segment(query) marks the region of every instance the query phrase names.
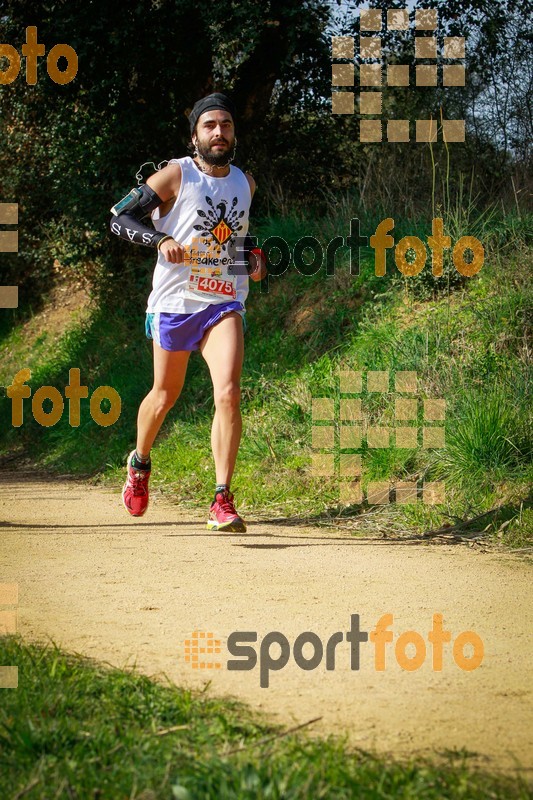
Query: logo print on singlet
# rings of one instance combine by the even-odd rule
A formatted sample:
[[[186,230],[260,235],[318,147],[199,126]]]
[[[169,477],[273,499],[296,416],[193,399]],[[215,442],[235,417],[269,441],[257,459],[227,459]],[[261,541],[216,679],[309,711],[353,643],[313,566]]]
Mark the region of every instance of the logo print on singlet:
[[[197,214],[203,221],[202,223],[194,226],[195,230],[199,231],[205,236],[209,234],[214,238],[216,243],[222,250],[226,250],[227,245],[234,234],[241,230],[243,226],[239,222],[245,214],[245,210],[239,211],[235,208],[239,199],[235,196],[232,201],[231,205],[228,210],[228,201],[222,200],[215,207],[212,199],[208,196],[205,197],[206,202],[209,207],[207,213],[201,209],[197,209]]]

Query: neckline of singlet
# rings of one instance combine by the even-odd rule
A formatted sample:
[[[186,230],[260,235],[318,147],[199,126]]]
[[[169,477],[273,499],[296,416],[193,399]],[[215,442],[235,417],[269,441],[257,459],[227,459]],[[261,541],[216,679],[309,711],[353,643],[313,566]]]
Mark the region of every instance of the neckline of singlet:
[[[208,175],[201,170],[196,163],[193,158],[190,157],[193,165],[196,170],[203,176],[210,179],[217,181],[227,178],[231,176],[232,165],[230,163],[230,171],[228,175],[217,177]]]

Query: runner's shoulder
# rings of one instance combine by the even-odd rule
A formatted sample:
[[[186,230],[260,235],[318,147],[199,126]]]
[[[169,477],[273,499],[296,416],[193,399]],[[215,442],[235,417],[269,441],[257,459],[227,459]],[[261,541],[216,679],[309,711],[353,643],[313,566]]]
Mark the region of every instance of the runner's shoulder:
[[[182,171],[181,164],[177,160],[170,163],[170,162],[163,168],[159,172],[160,175],[164,176],[164,178],[168,180],[180,182],[182,177]]]
[[[256,184],[255,180],[253,176],[250,172],[245,172],[244,174],[247,179],[250,186],[250,187],[252,198],[256,189]]]
[[[168,163],[168,164],[150,176],[146,182],[164,201],[172,197],[176,197],[180,188],[182,177],[182,171],[181,166],[178,162]]]
[[[238,170],[241,174],[245,176],[249,184],[252,196],[253,196],[254,192],[256,188],[256,184],[255,180],[253,176],[250,171],[245,171],[233,164],[233,169]]]

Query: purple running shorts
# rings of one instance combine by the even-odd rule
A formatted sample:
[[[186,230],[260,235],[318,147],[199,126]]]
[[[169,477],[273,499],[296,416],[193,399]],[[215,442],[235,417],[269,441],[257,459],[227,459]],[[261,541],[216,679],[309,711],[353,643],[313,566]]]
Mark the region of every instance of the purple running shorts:
[[[146,313],[145,329],[147,338],[152,339],[163,349],[169,351],[188,351],[197,350],[206,330],[215,324],[226,314],[232,311],[237,311],[242,316],[245,333],[247,329],[244,306],[238,300],[212,305],[202,311],[186,314],[180,314],[161,312]]]

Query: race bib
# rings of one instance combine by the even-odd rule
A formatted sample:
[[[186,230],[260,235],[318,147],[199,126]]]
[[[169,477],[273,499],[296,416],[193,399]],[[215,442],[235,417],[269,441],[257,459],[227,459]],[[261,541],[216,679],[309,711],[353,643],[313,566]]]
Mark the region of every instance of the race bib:
[[[235,277],[230,278],[226,276],[222,277],[220,268],[204,268],[191,266],[189,270],[187,289],[196,297],[200,296],[207,297],[212,296],[236,299],[236,294]]]
[[[214,244],[205,238],[193,238],[191,244],[184,246],[184,262],[188,269],[186,294],[191,300],[200,298],[205,301],[210,298],[236,299],[236,275],[231,273],[235,259],[229,248],[224,247],[217,243]]]

